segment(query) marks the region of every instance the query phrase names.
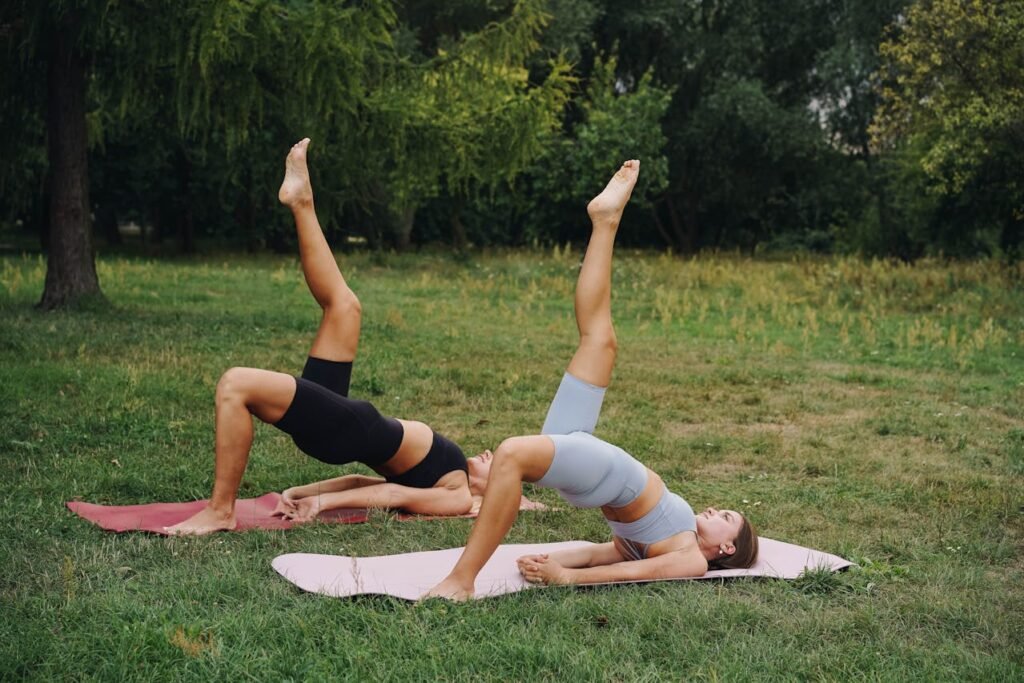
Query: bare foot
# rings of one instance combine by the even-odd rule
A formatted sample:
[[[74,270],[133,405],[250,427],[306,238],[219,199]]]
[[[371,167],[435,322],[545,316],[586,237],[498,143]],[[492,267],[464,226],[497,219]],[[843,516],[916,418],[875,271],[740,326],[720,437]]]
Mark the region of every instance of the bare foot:
[[[463,602],[472,598],[474,594],[474,586],[467,587],[462,583],[449,576],[421,597],[421,600],[431,598],[441,598],[457,602]]]
[[[224,530],[235,530],[237,523],[233,510],[227,517],[207,506],[201,511],[188,519],[173,526],[163,528],[170,535],[205,535]]]
[[[589,203],[587,209],[589,216],[594,224],[618,226],[623,211],[630,197],[638,177],[640,164],[639,160],[629,160],[624,163],[611,179],[604,190]]]
[[[310,142],[310,138],[304,138],[292,147],[286,159],[286,167],[285,176],[279,191],[279,201],[286,206],[293,207],[313,204],[313,195],[306,160],[307,148]]]

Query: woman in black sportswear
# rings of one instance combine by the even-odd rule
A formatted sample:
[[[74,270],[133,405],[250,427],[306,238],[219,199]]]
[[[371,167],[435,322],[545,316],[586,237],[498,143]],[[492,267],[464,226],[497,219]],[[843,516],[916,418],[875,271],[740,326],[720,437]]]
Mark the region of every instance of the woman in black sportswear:
[[[285,176],[278,199],[292,210],[297,229],[302,267],[308,287],[324,312],[301,377],[255,368],[231,368],[222,375],[216,390],[215,482],[208,506],[192,517],[167,529],[171,534],[200,535],[236,527],[234,505],[253,439],[252,415],[290,434],[298,447],[312,457],[331,464],[363,462],[381,476],[348,475],[285,490],[276,512],[301,522],[331,508],[389,508],[430,515],[458,515],[470,512],[486,485],[491,459],[490,451],[467,460],[459,447],[421,422],[382,416],[371,403],[347,397],[361,326],[361,304],[344,279],[323,234],[315,212],[306,160],[308,137],[293,146],[286,160]]]

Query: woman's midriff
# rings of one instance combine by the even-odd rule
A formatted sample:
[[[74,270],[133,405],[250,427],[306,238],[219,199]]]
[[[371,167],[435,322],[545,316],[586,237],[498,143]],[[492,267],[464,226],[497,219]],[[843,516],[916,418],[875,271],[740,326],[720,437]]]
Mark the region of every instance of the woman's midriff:
[[[373,469],[378,473],[384,476],[396,476],[406,472],[421,462],[431,449],[433,442],[433,432],[430,427],[421,422],[415,421],[398,420],[403,426],[403,436],[400,446],[394,455],[384,463]]]
[[[659,476],[648,468],[648,478],[643,491],[634,501],[624,507],[614,508],[607,506],[602,507],[602,511],[607,520],[625,523],[635,522],[651,511],[655,507],[665,491],[665,485]],[[647,545],[646,557],[654,557],[671,552],[682,550],[690,552],[695,547],[696,535],[695,531],[685,531]],[[614,541],[619,551],[624,557],[628,556],[619,538],[615,536]]]
[[[648,476],[643,490],[632,502],[622,507],[614,508],[610,506],[602,506],[601,510],[606,519],[618,522],[625,523],[637,521],[652,510],[657,504],[664,492],[665,486],[661,478],[653,470],[647,469]]]

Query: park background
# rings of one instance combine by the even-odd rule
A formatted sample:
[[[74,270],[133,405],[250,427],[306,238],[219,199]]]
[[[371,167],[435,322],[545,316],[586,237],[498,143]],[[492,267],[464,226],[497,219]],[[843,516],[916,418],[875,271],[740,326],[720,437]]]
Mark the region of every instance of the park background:
[[[1022,679],[1024,482],[1024,186],[1024,1],[652,0],[622,4],[596,0],[404,2],[14,0],[0,6],[0,466],[10,489],[4,501],[0,674],[3,678],[620,679]],[[474,453],[514,434],[535,432],[574,343],[571,294],[588,225],[583,207],[624,158],[641,158],[643,171],[619,235],[613,303],[622,354],[601,427],[696,505],[719,504],[747,512],[765,535],[842,554],[860,565],[840,575],[813,573],[798,582],[745,582],[540,591],[466,606],[408,605],[388,600],[331,601],[302,595],[273,575],[268,560],[283,552],[374,554],[461,546],[470,526],[463,520],[403,524],[384,512],[365,525],[181,539],[109,536],[70,516],[62,505],[72,498],[116,504],[203,498],[211,485],[213,391],[220,373],[235,364],[298,372],[318,318],[298,269],[290,215],[275,202],[285,152],[304,135],[313,138],[310,159],[320,221],[364,307],[364,336],[352,389],[389,413],[424,419]],[[299,455],[287,438],[261,427],[242,494],[255,495],[337,473]],[[565,509],[521,517],[510,537],[514,542],[607,538],[598,514]]]

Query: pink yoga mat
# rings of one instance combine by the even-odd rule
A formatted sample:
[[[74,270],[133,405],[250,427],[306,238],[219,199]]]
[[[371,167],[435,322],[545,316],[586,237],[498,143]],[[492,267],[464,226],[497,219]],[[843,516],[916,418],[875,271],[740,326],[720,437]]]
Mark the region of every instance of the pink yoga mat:
[[[68,502],[67,507],[74,513],[106,530],[115,532],[142,531],[166,535],[164,528],[181,522],[203,509],[207,500],[179,503],[157,503],[123,506],[108,506],[75,501]],[[241,499],[236,501],[237,531],[252,529],[290,529],[298,523],[271,514],[280,498],[280,493],[269,493],[254,499]],[[321,513],[316,520],[331,523],[362,523],[368,521],[369,511],[365,509],[336,509]],[[524,496],[521,500],[520,510],[545,509],[545,505],[528,500]],[[405,514],[399,514],[398,518],[404,521],[442,518]],[[460,516],[468,518],[475,517],[476,512]]]
[[[408,600],[416,600],[447,576],[462,552],[462,547],[452,549],[363,558],[299,553],[280,555],[272,561],[273,568],[287,580],[305,591],[336,597],[370,594],[388,595]],[[759,542],[759,559],[752,568],[710,571],[699,579],[754,576],[795,580],[807,569],[827,568],[835,572],[853,564],[840,557],[800,546],[760,537]],[[584,541],[570,541],[558,543],[502,545],[479,573],[475,586],[476,598],[490,597],[536,587],[524,580],[516,566],[516,559],[525,554],[550,552],[590,544]]]

